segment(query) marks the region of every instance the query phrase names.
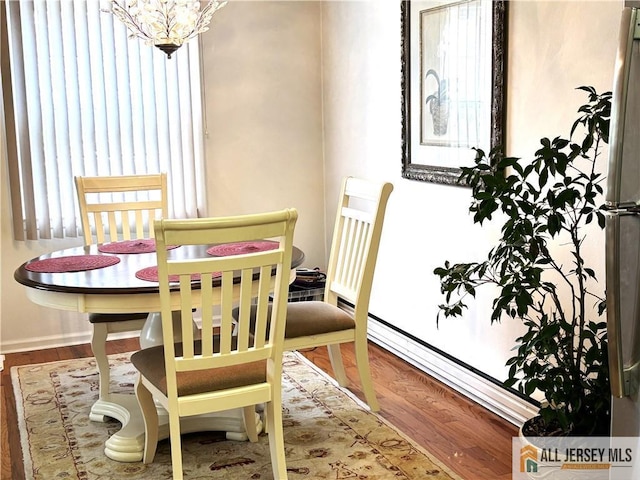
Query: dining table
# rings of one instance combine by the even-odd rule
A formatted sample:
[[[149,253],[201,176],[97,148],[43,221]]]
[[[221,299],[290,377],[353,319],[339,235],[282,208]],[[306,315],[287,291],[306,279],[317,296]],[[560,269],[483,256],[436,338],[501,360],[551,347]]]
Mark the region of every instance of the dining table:
[[[157,278],[155,243],[153,239],[140,239],[90,245],[59,250],[36,257],[22,264],[15,270],[14,279],[25,287],[28,299],[38,305],[61,310],[85,313],[128,313],[149,312],[141,333],[141,349],[162,343],[159,284]],[[104,452],[107,457],[120,462],[136,462],[142,460],[144,447],[144,422],[135,395],[131,393],[111,393],[93,403],[89,415],[92,420],[114,418],[122,424],[121,429],[106,439]],[[241,409],[211,415],[184,418],[180,426],[183,433],[199,431],[225,431],[228,439],[247,440]],[[169,246],[168,258],[200,258],[204,255],[228,255],[269,247],[270,239],[257,242],[241,242],[234,244]],[[304,262],[304,252],[294,245],[290,278],[294,281],[296,268]],[[159,408],[159,438],[169,438],[168,415]],[[180,297],[177,284],[170,288],[172,297],[171,302],[179,311]],[[192,282],[194,307],[198,302],[199,280],[195,278]],[[239,288],[234,297],[239,298]]]

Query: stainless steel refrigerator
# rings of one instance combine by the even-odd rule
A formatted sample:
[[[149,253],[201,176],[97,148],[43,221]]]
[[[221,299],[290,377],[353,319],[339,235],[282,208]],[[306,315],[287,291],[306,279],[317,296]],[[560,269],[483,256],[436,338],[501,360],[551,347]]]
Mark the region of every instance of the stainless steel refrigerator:
[[[640,352],[640,1],[627,1],[622,11],[618,50],[614,75],[606,201],[608,212],[606,223],[606,276],[608,337],[612,395],[612,437],[640,437],[640,401],[638,392]],[[640,478],[640,459],[634,466],[634,471],[629,478]],[[640,442],[636,446],[636,452],[640,452]]]

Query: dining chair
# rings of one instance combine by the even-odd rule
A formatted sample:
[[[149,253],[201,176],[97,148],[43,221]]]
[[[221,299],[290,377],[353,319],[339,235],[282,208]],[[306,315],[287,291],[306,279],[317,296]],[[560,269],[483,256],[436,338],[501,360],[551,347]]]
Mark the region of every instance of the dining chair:
[[[84,240],[86,245],[149,238],[154,236],[152,225],[154,219],[168,216],[167,178],[165,173],[156,174],[123,176],[75,176],[75,182]],[[106,350],[106,342],[109,334],[141,330],[149,312],[136,312],[127,314],[113,313],[91,313],[88,318],[93,328],[91,346],[97,365],[99,380],[99,399],[106,400],[109,396],[110,373]],[[94,421],[106,421],[105,416],[91,411],[90,418]]]
[[[282,211],[242,216],[185,220],[161,220],[155,222],[163,336],[163,345],[146,348],[132,354],[131,361],[139,373],[134,389],[144,418],[145,432],[144,463],[152,463],[157,448],[159,419],[155,400],[168,411],[173,478],[182,479],[180,418],[242,407],[249,440],[258,441],[255,420],[256,404],[266,404],[265,414],[274,479],[287,479],[283,436],[281,396],[284,326],[291,265],[293,233],[298,214],[293,208]],[[204,254],[197,258],[184,259],[167,252],[164,246],[172,244],[184,246],[260,240],[267,238],[276,240],[279,245],[275,249],[221,257]],[[200,335],[194,335],[192,327],[192,309],[195,305],[203,311]],[[214,306],[220,306],[219,327],[214,329],[212,314]],[[250,310],[253,303],[256,309],[254,331],[250,330]],[[180,310],[182,321],[174,327],[173,310]],[[234,325],[232,309],[238,304],[238,325]],[[270,309],[270,294],[274,300]],[[182,338],[176,345],[174,338]]]
[[[340,349],[341,343],[354,342],[357,367],[366,401],[372,411],[378,411],[379,407],[370,372],[367,337],[368,311],[373,278],[387,202],[393,188],[392,183],[371,181],[348,176],[343,182],[338,204],[327,272],[323,300],[289,302],[287,308],[284,349],[290,351],[322,346],[327,346],[335,378],[342,387],[348,386]],[[352,310],[352,314],[346,311],[338,305],[340,299],[347,302]]]

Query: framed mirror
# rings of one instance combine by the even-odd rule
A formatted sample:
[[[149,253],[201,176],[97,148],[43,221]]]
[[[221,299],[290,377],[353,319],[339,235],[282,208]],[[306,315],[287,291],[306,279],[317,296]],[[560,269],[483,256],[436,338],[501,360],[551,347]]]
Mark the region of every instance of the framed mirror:
[[[462,186],[458,181],[461,166],[471,166],[475,157],[474,148],[480,148],[488,153],[491,148],[504,144],[505,69],[507,0],[467,0],[449,1],[424,0],[420,1],[405,1],[401,2],[402,128],[402,176],[409,179]]]

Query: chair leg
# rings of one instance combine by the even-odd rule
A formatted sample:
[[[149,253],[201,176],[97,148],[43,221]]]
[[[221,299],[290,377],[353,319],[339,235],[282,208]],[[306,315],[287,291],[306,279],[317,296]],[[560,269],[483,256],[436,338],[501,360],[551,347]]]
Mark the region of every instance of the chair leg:
[[[153,462],[157,447],[159,426],[157,409],[151,392],[143,385],[139,374],[135,386],[135,392],[143,417],[145,429],[145,445],[143,455],[143,463],[147,464]]]
[[[169,417],[170,439],[172,467],[173,480],[183,480],[182,454],[181,449],[180,418],[177,412],[173,412],[169,408]]]
[[[338,383],[341,387],[348,387],[348,381],[343,363],[340,347],[340,344],[331,344],[327,346],[328,352],[335,378]]]
[[[243,408],[243,417],[245,429],[250,442],[258,442],[258,433],[256,421],[256,413],[254,404]]]
[[[107,400],[109,396],[110,382],[110,369],[108,359],[106,353],[106,342],[108,334],[108,327],[107,323],[95,323],[93,326],[93,332],[91,342],[92,351],[97,365],[99,381],[99,399],[103,400]]]
[[[282,409],[281,402],[272,400],[266,406],[267,427],[269,440],[269,445],[272,465],[273,477],[276,480],[288,480],[286,465],[284,441],[282,418]]]
[[[375,412],[379,411],[379,406],[373,385],[369,362],[368,348],[366,334],[361,338],[356,337],[355,346],[355,353],[357,366],[365,398],[371,410]]]
[[[268,410],[265,405],[266,404],[261,404],[263,409],[261,413],[262,413],[263,431],[268,434],[269,433],[268,424],[269,426],[268,415]]]

